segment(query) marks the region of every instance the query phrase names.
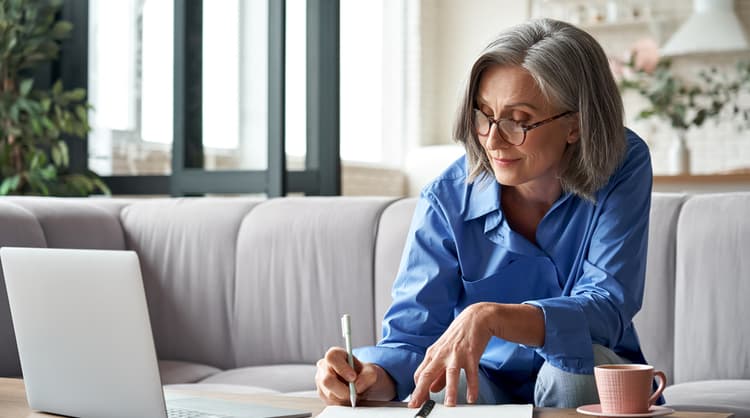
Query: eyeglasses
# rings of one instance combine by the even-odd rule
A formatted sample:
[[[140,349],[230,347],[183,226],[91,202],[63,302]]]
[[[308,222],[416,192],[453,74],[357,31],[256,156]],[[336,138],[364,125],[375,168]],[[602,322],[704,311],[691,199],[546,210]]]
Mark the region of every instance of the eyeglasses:
[[[475,130],[478,135],[483,136],[489,135],[492,124],[496,124],[506,142],[510,143],[511,145],[518,146],[522,145],[525,141],[527,132],[555,120],[569,115],[575,113],[575,111],[568,111],[535,123],[530,125],[524,125],[517,121],[510,119],[495,119],[488,116],[478,109],[474,109],[474,116],[473,121]]]

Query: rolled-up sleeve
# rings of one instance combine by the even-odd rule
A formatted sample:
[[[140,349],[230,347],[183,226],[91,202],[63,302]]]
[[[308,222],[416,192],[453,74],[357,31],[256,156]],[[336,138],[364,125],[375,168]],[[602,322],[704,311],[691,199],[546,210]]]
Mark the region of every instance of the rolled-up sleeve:
[[[395,381],[398,399],[405,399],[414,389],[413,374],[423,359],[427,348],[435,342],[449,326],[454,317],[454,312],[461,289],[459,269],[454,238],[445,215],[434,197],[427,192],[423,192],[416,206],[398,274],[392,290],[393,301],[383,320],[383,338],[375,347],[361,347],[354,352],[361,361],[375,363],[384,368]]]
[[[651,160],[645,143],[639,142],[629,150],[629,155],[613,180],[612,184],[600,198],[590,246],[583,261],[582,272],[565,296],[524,302],[538,307],[544,312],[545,324],[545,341],[543,347],[537,347],[536,351],[553,366],[572,373],[592,373],[594,367],[592,344],[598,344],[611,348],[615,348],[632,322],[632,318],[641,308],[644,288],[652,178]]]

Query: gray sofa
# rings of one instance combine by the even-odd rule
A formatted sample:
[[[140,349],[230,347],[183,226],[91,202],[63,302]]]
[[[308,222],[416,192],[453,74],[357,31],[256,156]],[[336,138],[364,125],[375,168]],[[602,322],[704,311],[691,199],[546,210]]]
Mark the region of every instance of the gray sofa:
[[[72,248],[131,249],[139,253],[163,382],[169,386],[246,393],[269,392],[314,395],[314,363],[330,345],[341,345],[339,316],[346,312],[353,314],[354,346],[374,344],[380,333],[380,321],[390,301],[390,287],[397,269],[416,199],[303,197],[260,200],[241,198],[197,198],[141,200],[29,198],[0,198],[0,245]],[[734,412],[737,417],[750,417],[750,308],[746,302],[750,292],[750,193],[694,196],[655,194],[653,201],[644,307],[635,319],[646,355],[652,364],[665,371],[672,384],[665,393],[668,404],[680,409]],[[0,376],[20,376],[20,371],[4,285],[0,287]]]

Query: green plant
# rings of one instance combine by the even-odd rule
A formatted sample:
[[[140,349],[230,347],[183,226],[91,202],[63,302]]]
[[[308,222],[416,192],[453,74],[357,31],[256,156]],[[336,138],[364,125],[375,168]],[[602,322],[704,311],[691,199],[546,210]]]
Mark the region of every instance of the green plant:
[[[750,87],[750,62],[743,61],[738,63],[734,75],[721,72],[715,67],[700,71],[696,80],[690,81],[675,75],[672,70],[672,61],[668,59],[660,59],[654,67],[648,71],[636,65],[635,54],[625,65],[631,71],[622,75],[619,80],[619,87],[622,92],[634,90],[647,100],[649,105],[639,112],[638,118],[660,117],[669,122],[673,128],[686,130],[693,126],[699,127],[712,118],[717,120],[723,115],[733,117],[739,130],[750,126],[750,109],[741,108],[740,98]]]
[[[20,194],[74,196],[88,195],[97,191],[109,194],[109,189],[94,172],[69,173],[69,152],[63,136],[84,138],[90,130],[87,114],[91,106],[86,103],[86,90],[82,89],[65,90],[59,80],[49,89],[35,88],[34,81],[30,74],[33,69],[42,63],[57,59],[61,41],[67,37],[72,29],[72,23],[55,19],[62,0],[0,0],[0,179],[0,194]]]

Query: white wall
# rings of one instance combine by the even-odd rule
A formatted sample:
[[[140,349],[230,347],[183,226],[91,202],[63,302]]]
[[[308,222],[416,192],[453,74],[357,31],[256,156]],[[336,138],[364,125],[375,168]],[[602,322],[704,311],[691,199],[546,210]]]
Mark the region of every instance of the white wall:
[[[422,68],[421,93],[421,144],[425,145],[450,143],[454,112],[460,92],[471,65],[478,54],[495,35],[507,28],[524,21],[529,17],[529,0],[422,0],[421,5]]]

